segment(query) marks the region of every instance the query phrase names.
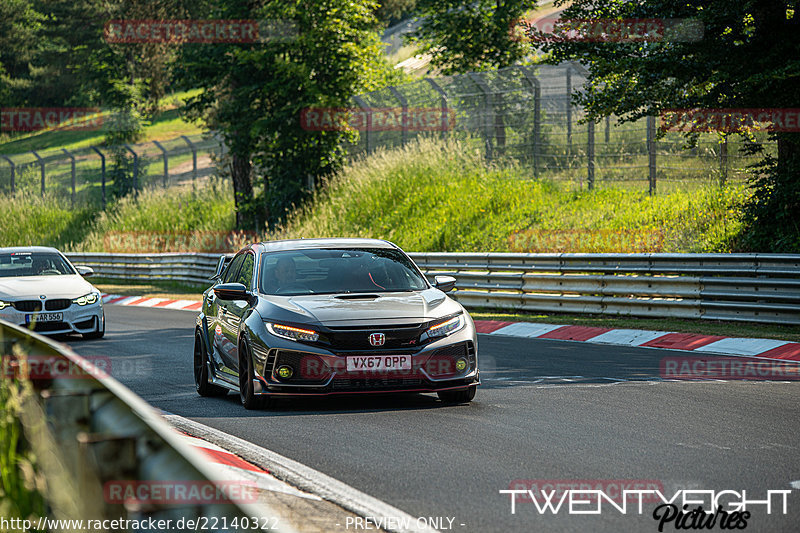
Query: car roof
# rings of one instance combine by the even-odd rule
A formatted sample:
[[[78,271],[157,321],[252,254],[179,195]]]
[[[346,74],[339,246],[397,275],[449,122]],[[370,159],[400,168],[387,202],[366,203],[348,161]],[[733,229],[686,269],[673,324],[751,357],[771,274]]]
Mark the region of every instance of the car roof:
[[[360,238],[316,238],[314,239],[297,239],[269,241],[258,243],[253,246],[260,246],[265,252],[276,251],[297,250],[319,248],[374,248],[395,249],[398,247],[387,240]]]
[[[57,249],[52,247],[36,246],[28,246],[26,247],[0,247],[0,253],[16,253],[35,252],[60,253]]]

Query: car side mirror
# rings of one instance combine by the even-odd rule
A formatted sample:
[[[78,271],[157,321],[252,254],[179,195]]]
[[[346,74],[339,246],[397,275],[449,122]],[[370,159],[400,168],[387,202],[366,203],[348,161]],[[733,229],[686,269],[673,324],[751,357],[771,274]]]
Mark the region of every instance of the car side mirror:
[[[225,283],[214,286],[213,291],[217,297],[224,300],[244,300],[250,302],[252,301],[252,294],[248,292],[246,286],[240,283]]]
[[[93,276],[94,272],[93,268],[86,266],[75,266],[75,268],[79,275],[86,277]]]
[[[452,291],[455,287],[457,279],[451,276],[437,275],[435,278],[435,282],[434,286],[438,289],[444,292],[448,292]]]

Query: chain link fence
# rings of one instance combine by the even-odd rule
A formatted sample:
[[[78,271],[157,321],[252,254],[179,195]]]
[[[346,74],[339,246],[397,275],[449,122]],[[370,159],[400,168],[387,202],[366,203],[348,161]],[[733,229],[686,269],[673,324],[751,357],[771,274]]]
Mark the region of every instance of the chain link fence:
[[[434,135],[461,142],[469,149],[478,149],[492,162],[512,161],[528,167],[531,176],[576,182],[578,186],[591,188],[605,182],[624,182],[655,192],[659,184],[668,190],[670,184],[721,183],[745,180],[748,167],[762,158],[744,153],[746,143],[760,142],[768,152],[775,152],[776,146],[766,140],[766,132],[755,133],[748,141],[735,134],[700,133],[695,147],[688,147],[684,135],[679,132],[668,132],[659,137],[659,118],[650,117],[631,123],[618,123],[613,116],[598,123],[584,122],[585,110],[572,104],[571,94],[581,91],[586,80],[584,67],[571,62],[555,66],[515,66],[499,70],[425,79],[360,95],[353,98],[354,107],[366,116],[388,108],[401,109],[404,116],[418,110],[440,109],[443,125],[437,133],[414,127],[414,120],[405,120],[396,128],[362,128],[358,141],[348,146],[351,155],[369,154],[377,149],[401,147],[420,135]]]
[[[49,149],[16,154],[0,154],[0,194],[13,194],[18,192],[51,193],[63,198],[68,198],[73,205],[91,203],[106,205],[115,184],[114,160],[112,147],[90,146],[71,150],[63,149]],[[212,161],[219,160],[226,149],[220,139],[209,134],[187,135],[164,141],[155,141],[121,146],[128,159],[130,166],[128,170],[133,188],[140,190],[147,187],[167,187],[189,183],[204,178],[213,172]]]

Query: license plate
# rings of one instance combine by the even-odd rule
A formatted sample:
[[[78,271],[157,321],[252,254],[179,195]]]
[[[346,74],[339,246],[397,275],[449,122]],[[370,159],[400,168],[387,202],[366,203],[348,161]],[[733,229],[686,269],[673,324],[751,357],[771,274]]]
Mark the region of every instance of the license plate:
[[[347,371],[373,371],[396,370],[411,370],[411,355],[382,355],[380,356],[351,356],[347,357]]]
[[[34,315],[26,315],[25,318],[26,324],[29,324],[33,322],[54,322],[63,320],[63,313],[41,313]]]

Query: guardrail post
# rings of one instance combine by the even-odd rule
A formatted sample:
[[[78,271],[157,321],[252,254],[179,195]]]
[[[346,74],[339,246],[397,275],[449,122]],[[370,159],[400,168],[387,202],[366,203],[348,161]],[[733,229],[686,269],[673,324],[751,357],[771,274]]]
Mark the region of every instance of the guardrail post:
[[[43,158],[35,151],[30,152],[35,156],[38,161],[40,165],[41,183],[41,195],[44,196],[45,194],[45,163]]]
[[[70,158],[71,162],[71,204],[74,208],[75,201],[76,191],[76,161],[74,155],[66,149],[62,148],[62,151]]]
[[[492,135],[491,126],[494,122],[493,117],[491,94],[491,90],[478,73],[472,72],[467,74],[484,96],[484,101],[485,111],[483,115],[485,143],[486,149],[486,159],[490,161],[493,157]]]
[[[587,124],[587,181],[589,190],[593,190],[595,177],[595,124],[593,120],[590,120]]]
[[[390,86],[389,90],[401,105],[402,109],[401,141],[401,146],[405,147],[407,139],[408,129],[408,102],[404,95],[401,94],[394,86]]]
[[[606,116],[605,119],[605,130],[604,141],[606,144],[610,143],[610,116]]]
[[[106,163],[104,154],[96,147],[92,145],[91,149],[99,155],[101,159],[101,179],[102,201],[102,206],[104,210],[106,206]]]
[[[442,139],[446,138],[447,132],[449,128],[449,121],[448,100],[445,91],[431,78],[424,78],[440,96],[440,104],[442,108],[441,124],[442,128]]]
[[[541,102],[541,89],[539,80],[525,67],[519,67],[525,78],[530,84],[533,92],[534,106],[534,119],[533,142],[533,163],[534,177],[538,178],[541,138],[541,112],[540,108]]]
[[[154,140],[153,143],[159,148],[163,155],[163,184],[165,188],[167,187],[169,178],[168,159],[168,155],[167,151],[160,142]]]
[[[0,154],[0,158],[4,159],[9,163],[11,171],[10,176],[10,181],[11,195],[15,195],[15,169],[16,165],[8,156]]]
[[[193,180],[196,180],[197,176],[197,151],[196,147],[186,135],[182,135],[181,138],[187,143],[190,148],[192,152],[193,173],[192,176]]]
[[[365,113],[365,142],[367,154],[371,154],[373,150],[372,141],[372,111],[368,104],[359,96],[354,96],[353,99]]]
[[[649,178],[649,194],[652,195],[656,193],[656,144],[655,117],[651,116],[646,117],[647,141],[648,160]]]
[[[138,192],[138,169],[139,159],[138,155],[129,144],[122,145],[133,155],[134,159],[132,181],[133,179],[133,190]]]

